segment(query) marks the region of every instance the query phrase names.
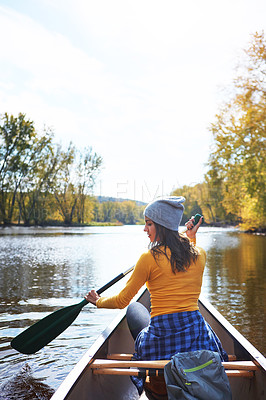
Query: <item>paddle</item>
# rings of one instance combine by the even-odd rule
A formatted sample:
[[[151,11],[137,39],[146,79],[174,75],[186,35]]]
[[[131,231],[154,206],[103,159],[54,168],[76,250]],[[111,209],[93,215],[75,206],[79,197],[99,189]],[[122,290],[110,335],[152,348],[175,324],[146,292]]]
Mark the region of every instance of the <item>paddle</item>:
[[[60,334],[68,327],[69,327],[79,314],[82,308],[88,303],[86,299],[83,299],[80,303],[62,308],[45,317],[31,326],[14,338],[11,342],[11,346],[18,351],[25,354],[33,354],[49,343]],[[109,288],[133,270],[135,266],[133,266],[113,279],[98,290],[97,293],[100,294]]]

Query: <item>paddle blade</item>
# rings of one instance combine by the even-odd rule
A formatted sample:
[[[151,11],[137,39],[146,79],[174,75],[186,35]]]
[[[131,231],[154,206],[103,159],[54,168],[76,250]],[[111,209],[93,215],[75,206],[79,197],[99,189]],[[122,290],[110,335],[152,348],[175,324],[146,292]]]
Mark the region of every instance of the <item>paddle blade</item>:
[[[50,342],[65,330],[76,319],[84,305],[88,304],[87,300],[82,300],[80,303],[62,308],[47,316],[34,324],[17,336],[11,341],[11,346],[16,350],[22,353],[27,354],[32,354],[36,352],[42,348]]]

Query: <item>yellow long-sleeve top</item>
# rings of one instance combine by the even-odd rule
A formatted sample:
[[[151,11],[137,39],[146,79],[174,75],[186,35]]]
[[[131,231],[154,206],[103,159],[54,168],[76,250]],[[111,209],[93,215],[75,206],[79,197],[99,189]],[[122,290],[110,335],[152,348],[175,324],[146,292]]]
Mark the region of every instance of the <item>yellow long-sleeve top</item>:
[[[161,255],[156,261],[150,251],[143,253],[139,259],[130,278],[127,282],[125,288],[117,295],[110,297],[101,297],[96,303],[97,308],[125,308],[143,285],[146,284],[151,296],[151,317],[159,315],[187,311],[193,311],[198,309],[198,299],[201,291],[202,279],[206,258],[206,253],[202,248],[196,247],[199,254],[195,263],[192,263],[185,272],[177,272],[175,275],[172,271],[170,262],[165,255]]]

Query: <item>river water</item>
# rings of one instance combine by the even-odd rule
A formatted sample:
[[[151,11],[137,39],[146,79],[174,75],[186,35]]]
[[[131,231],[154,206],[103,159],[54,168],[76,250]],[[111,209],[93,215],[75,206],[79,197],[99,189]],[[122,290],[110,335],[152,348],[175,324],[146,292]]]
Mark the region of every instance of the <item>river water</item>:
[[[10,341],[27,327],[59,308],[80,302],[87,290],[93,288],[98,289],[121,272],[134,265],[142,251],[147,250],[148,240],[143,231],[143,226],[122,226],[118,227],[54,228],[27,228],[13,227],[0,230],[0,327],[1,331],[0,348],[0,400],[47,400],[101,332],[119,311],[115,310],[98,310],[91,305],[86,306],[72,325],[57,338],[43,349],[32,355],[23,355],[10,348]],[[197,244],[207,250],[207,263],[204,274],[202,293],[259,351],[266,355],[265,332],[265,294],[266,290],[265,269],[266,237],[245,234],[233,229],[201,227],[198,233]],[[112,295],[122,288],[127,278],[123,279],[104,294]]]

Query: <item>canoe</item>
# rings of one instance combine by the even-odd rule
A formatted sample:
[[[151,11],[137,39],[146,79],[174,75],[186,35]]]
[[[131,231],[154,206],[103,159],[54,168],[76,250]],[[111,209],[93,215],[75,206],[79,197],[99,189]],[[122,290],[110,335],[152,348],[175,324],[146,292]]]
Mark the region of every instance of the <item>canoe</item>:
[[[134,350],[134,342],[128,329],[125,316],[126,310],[122,310],[119,314],[97,339],[68,375],[54,394],[50,400],[113,400],[138,400],[139,396],[135,387],[130,380],[129,374],[136,374],[144,369],[139,369],[139,365],[135,367],[129,359]],[[230,363],[223,363],[232,389],[233,400],[260,400],[265,399],[266,361],[265,357],[224,318],[202,295],[199,300],[199,308],[206,321],[209,323],[220,339],[224,348],[230,356]],[[143,303],[149,310],[150,300],[149,293],[146,289],[142,289],[134,300]],[[160,359],[156,366],[151,362],[153,368],[162,368]],[[144,393],[140,400],[147,399]],[[149,368],[149,365],[144,365],[144,368]]]

